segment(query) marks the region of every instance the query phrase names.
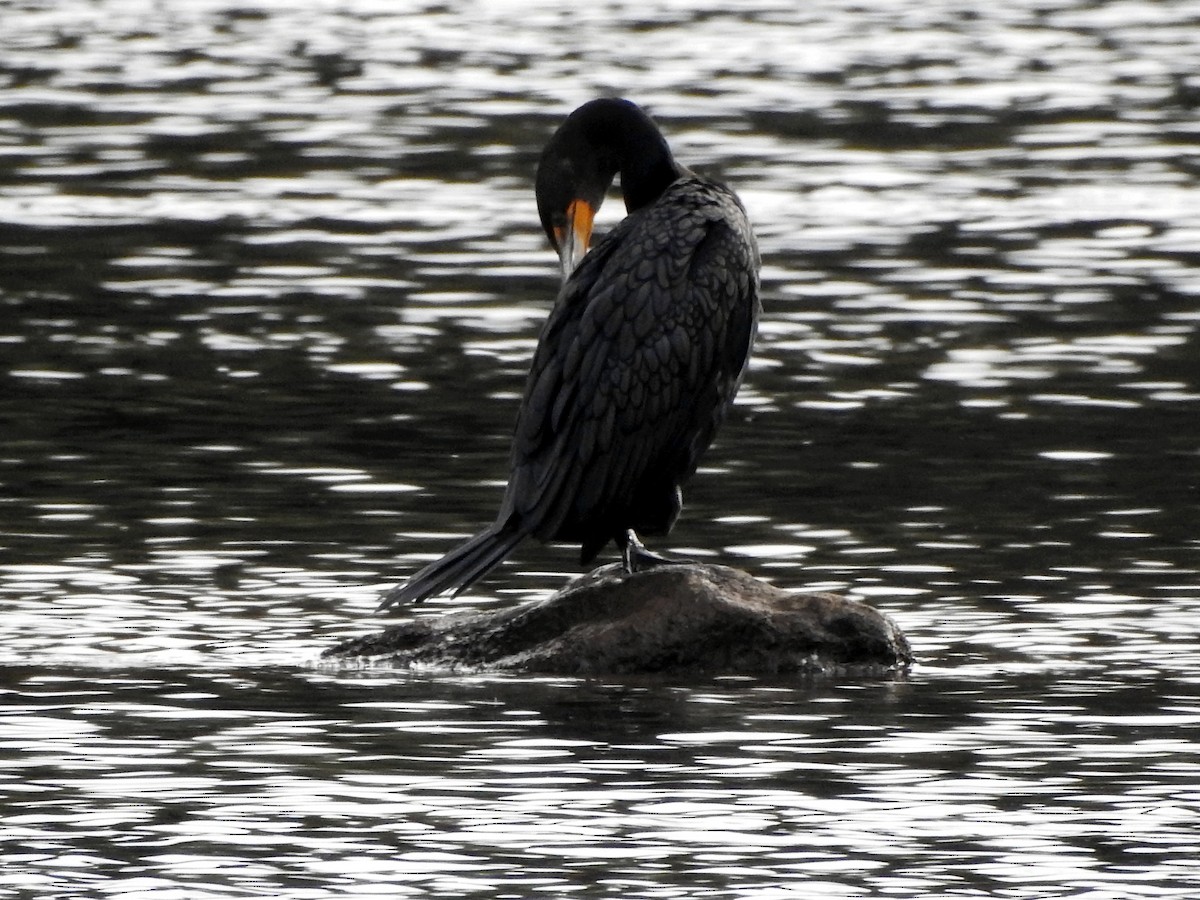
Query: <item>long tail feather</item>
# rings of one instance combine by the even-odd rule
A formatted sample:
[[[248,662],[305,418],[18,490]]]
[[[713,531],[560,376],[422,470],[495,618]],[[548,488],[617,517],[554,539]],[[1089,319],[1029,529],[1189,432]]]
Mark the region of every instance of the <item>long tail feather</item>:
[[[406,582],[388,592],[378,607],[379,611],[414,602],[451,590],[456,594],[460,593],[505,559],[525,536],[526,532],[507,523],[497,523],[418,572]]]

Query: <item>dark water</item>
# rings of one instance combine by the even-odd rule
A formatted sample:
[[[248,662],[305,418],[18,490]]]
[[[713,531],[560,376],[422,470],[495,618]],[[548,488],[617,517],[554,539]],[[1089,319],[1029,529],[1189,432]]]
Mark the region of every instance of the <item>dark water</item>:
[[[1200,156],[1200,2],[881,3],[610,5],[16,2],[0,9],[0,897],[853,897],[1160,898],[1200,896],[1195,847],[1200,811]],[[525,680],[326,667],[316,657],[332,641],[380,627],[370,615],[381,589],[489,520],[499,499],[516,399],[557,275],[536,223],[530,180],[542,140],[578,102],[609,91],[631,95],[656,113],[681,159],[738,187],[761,237],[766,311],[756,358],[733,416],[689,491],[684,517],[664,548],[738,565],[786,586],[850,592],[896,617],[921,660],[901,681],[795,684],[728,679],[697,683]],[[553,589],[578,572],[571,550],[530,546],[471,593],[424,610],[506,603]]]

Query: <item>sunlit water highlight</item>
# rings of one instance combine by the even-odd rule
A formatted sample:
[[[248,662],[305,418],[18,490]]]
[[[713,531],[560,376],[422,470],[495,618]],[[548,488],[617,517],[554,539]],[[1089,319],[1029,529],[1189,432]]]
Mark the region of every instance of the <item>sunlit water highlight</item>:
[[[1200,552],[1200,206],[1196,202],[1198,2],[882,3],[633,5],[19,2],[0,8],[0,887],[0,897],[193,898],[383,896],[1184,898],[1198,895]],[[684,160],[737,186],[761,238],[766,309],[756,357],[732,419],[688,492],[686,513],[664,549],[734,564],[789,587],[849,592],[896,617],[921,661],[900,681],[798,684],[746,680],[579,682],[332,667],[317,658],[333,641],[380,627],[370,614],[383,587],[487,522],[499,500],[515,403],[557,273],[536,223],[530,177],[543,139],[584,98],[616,90],[649,106]],[[430,602],[419,614],[505,604],[555,589],[578,571],[570,550],[532,547],[463,598]]]

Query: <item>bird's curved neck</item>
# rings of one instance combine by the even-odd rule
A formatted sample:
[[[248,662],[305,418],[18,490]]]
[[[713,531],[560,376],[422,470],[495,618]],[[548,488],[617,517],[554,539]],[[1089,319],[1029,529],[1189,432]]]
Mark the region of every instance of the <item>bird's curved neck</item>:
[[[570,272],[587,249],[593,219],[615,177],[619,174],[626,211],[633,213],[655,202],[672,183],[689,173],[675,161],[666,140],[648,115],[633,103],[619,98],[602,98],[588,102],[573,112],[552,136],[543,151],[536,178],[536,192],[539,214],[546,234],[563,261],[565,271]]]
[[[620,175],[622,192],[627,211],[632,212],[653,202],[684,173],[675,160],[665,138],[650,117],[633,103],[619,99],[601,99],[584,105],[570,117],[563,131],[570,136],[571,152],[593,158],[597,167],[595,174],[603,184],[593,184],[593,189],[598,188],[601,196],[616,174]]]
[[[654,202],[670,185],[683,176],[684,170],[674,159],[665,140],[659,132],[651,125],[647,134],[626,139],[621,148],[619,167],[622,193],[627,212],[633,212]]]

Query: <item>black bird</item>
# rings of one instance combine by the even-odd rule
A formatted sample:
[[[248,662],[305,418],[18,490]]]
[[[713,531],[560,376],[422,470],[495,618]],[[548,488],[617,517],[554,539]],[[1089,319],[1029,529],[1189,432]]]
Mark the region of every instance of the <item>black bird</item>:
[[[542,152],[535,190],[542,224],[561,261],[565,278],[536,348],[515,430],[510,479],[495,523],[385,595],[381,609],[448,591],[459,593],[496,566],[528,535],[547,542],[580,542],[582,564],[589,563],[609,541],[616,541],[628,571],[667,561],[645,550],[636,533],[667,534],[682,508],[681,486],[694,472],[737,391],[754,337],[760,308],[757,247],[743,207],[731,189],[700,177],[676,161],[657,126],[637,105],[622,99],[596,99],[579,108],[558,128]],[[593,218],[618,172],[628,215],[589,251]]]

